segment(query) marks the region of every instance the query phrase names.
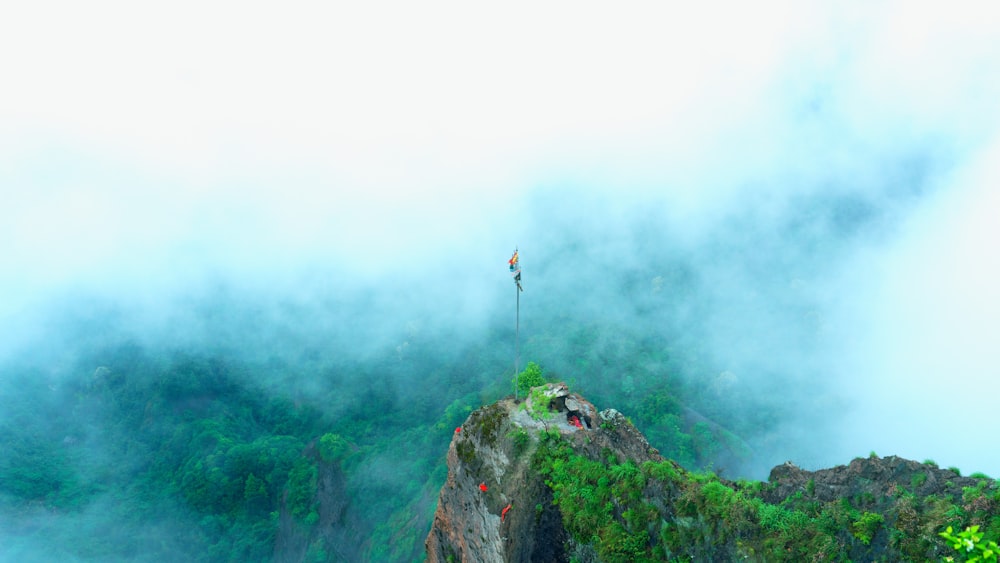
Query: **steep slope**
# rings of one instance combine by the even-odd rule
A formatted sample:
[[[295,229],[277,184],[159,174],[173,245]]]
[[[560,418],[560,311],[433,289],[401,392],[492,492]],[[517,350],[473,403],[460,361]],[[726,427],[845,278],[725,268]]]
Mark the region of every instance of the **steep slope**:
[[[533,461],[540,444],[539,435],[556,436],[571,441],[581,450],[599,456],[603,449],[620,457],[642,461],[662,459],[638,431],[613,409],[599,413],[593,405],[560,384],[538,388],[522,403],[504,400],[475,411],[456,432],[448,451],[448,478],[441,492],[433,526],[426,542],[429,561],[568,561],[571,554],[593,551],[575,542],[563,524],[561,515],[553,503],[553,492]]]
[[[310,518],[297,518],[289,498],[289,491],[285,491],[279,503],[278,522],[272,561],[281,563],[323,559],[342,561],[356,560],[360,558],[357,542],[349,541],[363,533],[362,525],[350,510],[350,499],[347,489],[345,476],[337,460],[325,460],[314,443],[309,445],[303,454],[316,465],[315,491],[307,505],[314,508],[312,523],[307,523]]]
[[[612,409],[601,411],[559,383],[535,388],[524,402],[507,399],[474,411],[455,433],[448,452],[448,478],[441,491],[433,525],[425,543],[428,561],[581,561],[728,560],[904,561],[939,558],[951,551],[936,534],[946,526],[979,525],[993,537],[1000,531],[1000,493],[994,480],[984,477],[961,477],[954,471],[893,457],[857,458],[848,465],[809,473],[789,463],[774,468],[768,482],[729,482],[710,473],[693,473],[660,456],[626,418]]]

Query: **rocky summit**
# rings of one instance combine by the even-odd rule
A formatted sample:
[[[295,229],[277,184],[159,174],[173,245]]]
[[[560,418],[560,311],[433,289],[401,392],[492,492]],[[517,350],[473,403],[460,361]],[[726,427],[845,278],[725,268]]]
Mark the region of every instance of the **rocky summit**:
[[[1000,492],[995,481],[981,474],[963,478],[956,471],[892,456],[857,458],[844,466],[808,472],[789,462],[774,468],[767,482],[726,480],[710,472],[692,472],[661,456],[623,414],[613,409],[601,410],[560,383],[535,387],[525,400],[505,399],[474,411],[455,432],[447,453],[448,473],[425,545],[428,562],[476,561],[490,562],[707,561],[905,561],[938,559],[956,552],[937,534],[947,527],[981,526],[985,529],[1000,527]]]

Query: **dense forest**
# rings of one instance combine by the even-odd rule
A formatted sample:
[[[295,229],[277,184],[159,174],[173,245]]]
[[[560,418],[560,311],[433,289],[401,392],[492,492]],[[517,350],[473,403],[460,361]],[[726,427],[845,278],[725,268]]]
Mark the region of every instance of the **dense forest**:
[[[67,561],[421,561],[457,428],[476,411],[514,394],[520,371],[535,381],[564,382],[600,410],[615,409],[675,466],[640,467],[642,479],[687,493],[683,518],[718,515],[736,535],[765,522],[773,541],[761,554],[785,548],[790,524],[813,534],[801,550],[835,546],[823,539],[889,541],[878,498],[838,507],[805,495],[773,510],[761,482],[787,461],[807,472],[886,455],[983,480],[1000,475],[994,404],[1000,392],[1000,253],[996,252],[1000,173],[1000,52],[995,7],[892,1],[854,5],[795,3],[532,3],[530,7],[414,2],[389,9],[370,3],[62,3],[19,2],[0,19],[4,85],[0,114],[0,563]],[[897,490],[892,502],[924,536],[907,554],[930,554],[941,525],[981,524],[992,541],[1000,531],[993,491],[956,483],[916,500]],[[620,462],[585,463],[546,438],[535,467],[569,490],[613,470],[619,484],[640,475]],[[566,514],[590,516],[621,492],[662,546],[689,539],[662,533],[632,486],[583,510],[561,497]],[[523,293],[512,282],[506,260],[519,250]]]
[[[279,286],[220,280],[180,294],[142,299],[77,292],[52,300],[0,355],[0,530],[6,538],[0,556],[12,560],[156,560],[250,561],[288,558],[419,561],[446,468],[444,457],[453,431],[473,410],[514,392],[515,289],[499,255],[495,280],[470,279],[455,266],[428,279],[390,283],[348,279],[332,271],[317,271]],[[800,212],[762,232],[735,228],[681,244],[654,212],[631,210],[628,230],[609,226],[573,231],[586,216],[579,208],[550,213],[533,221],[544,252],[522,251],[525,289],[520,302],[520,369],[535,361],[549,381],[563,381],[601,407],[621,410],[664,455],[691,469],[709,469],[725,478],[764,478],[770,467],[792,458],[806,466],[830,465],[831,443],[815,439],[835,424],[846,399],[831,386],[832,360],[829,278],[848,255],[853,238],[881,236],[892,211],[862,197],[824,198],[797,201]],[[749,206],[732,217],[734,227],[755,223],[760,209]],[[538,208],[557,209],[543,197]]]
[[[0,524],[6,532],[5,558],[27,560],[267,560],[273,558],[283,510],[302,529],[318,523],[317,476],[322,463],[338,465],[346,481],[343,526],[350,528],[350,545],[339,544],[340,554],[356,559],[409,561],[422,559],[423,543],[446,470],[444,456],[453,430],[473,409],[513,391],[507,348],[494,343],[446,352],[413,340],[404,352],[394,347],[361,359],[330,351],[308,350],[295,360],[257,348],[249,357],[218,347],[161,349],[109,329],[106,320],[79,320],[73,338],[79,346],[4,364],[2,458],[0,462]],[[594,389],[594,395],[627,411],[665,452],[693,468],[711,464],[727,447],[749,460],[734,433],[731,445],[716,441],[717,419],[739,434],[751,431],[746,425],[769,423],[765,417],[720,417],[712,408],[717,388],[694,393],[671,373],[685,369],[682,361],[637,335],[619,334],[612,345],[625,347],[638,363],[610,368],[608,351],[596,341],[613,328],[596,324],[527,341],[528,350],[559,337],[576,366],[571,372],[546,371],[547,378],[565,378]],[[685,405],[701,407],[710,419],[690,424]],[[309,555],[323,561],[329,554],[320,540]]]

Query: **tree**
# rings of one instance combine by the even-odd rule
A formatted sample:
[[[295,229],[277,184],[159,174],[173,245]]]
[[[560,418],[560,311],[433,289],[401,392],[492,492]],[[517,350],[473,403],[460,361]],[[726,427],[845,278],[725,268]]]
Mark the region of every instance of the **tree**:
[[[533,387],[543,385],[547,382],[544,377],[542,368],[536,362],[528,362],[526,367],[517,377],[517,390],[522,394],[526,394]]]
[[[261,479],[257,478],[252,472],[246,478],[244,489],[244,499],[246,503],[247,510],[253,514],[258,515],[264,513],[268,505],[268,494],[265,482]]]
[[[319,450],[321,458],[325,461],[337,461],[347,452],[348,444],[340,435],[332,433],[326,433],[320,438],[319,445]]]

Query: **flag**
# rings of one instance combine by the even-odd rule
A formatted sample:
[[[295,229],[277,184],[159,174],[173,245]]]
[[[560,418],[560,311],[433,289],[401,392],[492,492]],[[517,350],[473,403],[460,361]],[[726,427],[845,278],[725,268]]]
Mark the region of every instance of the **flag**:
[[[516,248],[512,256],[508,261],[511,274],[519,291],[523,291],[523,287],[521,285],[521,272],[519,264],[519,254]]]

